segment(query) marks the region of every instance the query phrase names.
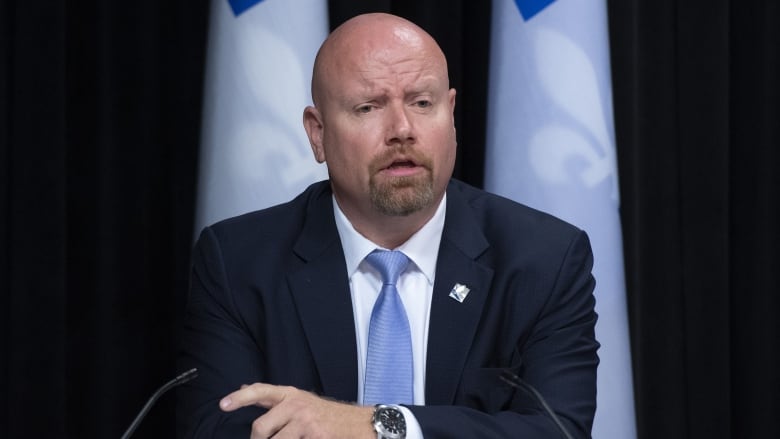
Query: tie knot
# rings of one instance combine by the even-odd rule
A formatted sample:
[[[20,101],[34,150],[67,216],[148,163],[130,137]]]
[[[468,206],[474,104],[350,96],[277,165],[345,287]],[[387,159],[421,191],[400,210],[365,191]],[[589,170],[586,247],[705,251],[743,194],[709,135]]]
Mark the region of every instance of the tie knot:
[[[404,253],[397,251],[375,250],[366,257],[367,262],[380,272],[384,285],[395,285],[402,271],[406,268],[410,261],[408,257]]]

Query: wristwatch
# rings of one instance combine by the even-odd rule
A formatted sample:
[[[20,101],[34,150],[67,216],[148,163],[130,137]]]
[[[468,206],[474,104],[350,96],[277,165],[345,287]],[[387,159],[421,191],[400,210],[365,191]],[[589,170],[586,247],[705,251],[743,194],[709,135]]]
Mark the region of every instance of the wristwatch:
[[[390,405],[385,405],[377,404],[375,408],[372,421],[374,428],[377,433],[377,439],[405,439],[406,435],[406,424],[404,416],[398,406]]]

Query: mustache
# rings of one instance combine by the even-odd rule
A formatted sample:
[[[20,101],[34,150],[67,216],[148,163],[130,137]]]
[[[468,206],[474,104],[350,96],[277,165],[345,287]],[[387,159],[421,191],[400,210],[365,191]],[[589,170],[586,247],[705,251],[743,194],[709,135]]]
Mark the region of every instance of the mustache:
[[[384,150],[378,155],[372,159],[369,165],[369,169],[371,173],[375,173],[390,166],[393,162],[400,161],[412,161],[416,166],[421,166],[429,170],[432,170],[432,160],[428,157],[413,148],[409,146],[401,146],[394,148],[389,148]]]

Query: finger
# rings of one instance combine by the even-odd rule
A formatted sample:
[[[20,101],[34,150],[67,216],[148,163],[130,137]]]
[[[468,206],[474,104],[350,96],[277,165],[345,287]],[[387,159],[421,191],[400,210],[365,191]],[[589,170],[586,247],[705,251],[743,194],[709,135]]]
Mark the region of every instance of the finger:
[[[310,393],[302,391],[293,387],[281,388],[284,394],[282,400],[253,422],[252,427],[252,438],[268,438],[281,439],[310,437],[318,431],[314,426],[320,426],[322,422],[316,422],[319,417],[318,412],[322,410],[324,405],[336,404],[332,402],[326,402]],[[325,437],[344,437],[342,436],[329,436]]]
[[[224,397],[219,403],[220,407],[223,411],[233,411],[239,408],[252,405],[257,405],[267,408],[271,408],[283,400],[290,388],[262,383],[255,383],[255,384],[244,386],[240,389]]]
[[[251,439],[280,438],[290,437],[301,438],[305,435],[297,435],[289,436],[294,433],[294,427],[290,425],[290,417],[278,411],[279,407],[274,407],[258,418],[252,424],[251,435]]]

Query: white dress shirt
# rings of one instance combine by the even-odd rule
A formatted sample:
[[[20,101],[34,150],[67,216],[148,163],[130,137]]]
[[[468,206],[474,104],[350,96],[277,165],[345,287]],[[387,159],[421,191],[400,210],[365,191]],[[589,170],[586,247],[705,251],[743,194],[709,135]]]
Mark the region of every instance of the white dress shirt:
[[[372,242],[355,230],[351,223],[339,207],[334,196],[333,201],[336,224],[344,252],[352,300],[357,343],[358,371],[358,404],[362,404],[369,324],[374,304],[381,290],[382,282],[380,273],[365,261],[365,257],[376,249],[401,251],[412,261],[401,274],[396,286],[408,317],[412,341],[413,361],[413,377],[414,405],[425,405],[425,373],[429,318],[438,252],[445,220],[446,193],[433,217],[417,232],[400,246],[394,249],[385,249]],[[419,424],[408,409],[401,407],[407,422],[407,439],[422,438]]]

